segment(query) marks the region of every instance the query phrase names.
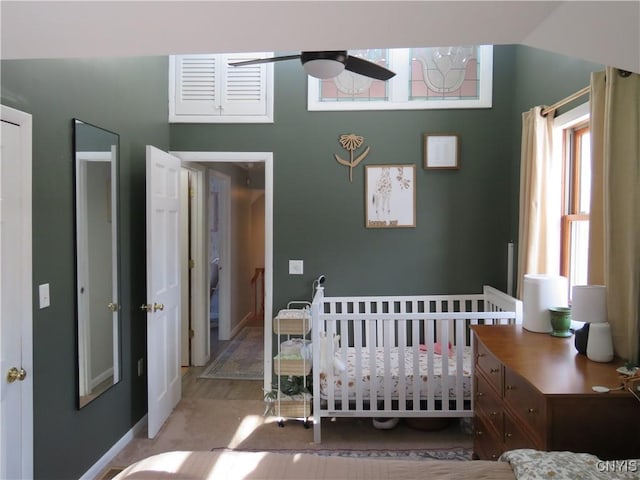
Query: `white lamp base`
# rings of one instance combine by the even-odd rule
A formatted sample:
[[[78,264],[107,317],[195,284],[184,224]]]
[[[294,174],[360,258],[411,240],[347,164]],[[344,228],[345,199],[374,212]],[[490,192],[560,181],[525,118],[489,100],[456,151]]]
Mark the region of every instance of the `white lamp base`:
[[[611,330],[611,325],[607,322],[602,323],[591,323],[590,325],[588,337],[586,354],[589,359],[595,362],[606,363],[613,360],[614,355]]]

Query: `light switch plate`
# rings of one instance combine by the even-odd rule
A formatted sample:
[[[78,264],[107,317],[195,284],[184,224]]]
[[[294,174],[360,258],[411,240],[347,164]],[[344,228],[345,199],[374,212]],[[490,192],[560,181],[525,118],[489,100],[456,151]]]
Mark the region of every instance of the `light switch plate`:
[[[43,284],[39,285],[39,308],[42,309],[50,306],[50,293],[49,284],[47,283],[48,284]]]
[[[289,274],[294,275],[302,275],[303,273],[303,260],[289,260]]]

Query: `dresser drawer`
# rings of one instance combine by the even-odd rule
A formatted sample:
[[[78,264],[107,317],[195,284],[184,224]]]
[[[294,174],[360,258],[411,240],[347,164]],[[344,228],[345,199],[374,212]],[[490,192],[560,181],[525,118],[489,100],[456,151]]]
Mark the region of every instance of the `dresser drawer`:
[[[498,436],[489,428],[484,423],[477,415],[474,419],[474,454],[481,460],[497,460],[504,450],[502,439]]]
[[[546,422],[545,401],[544,396],[540,393],[525,380],[508,368],[505,368],[504,387],[504,399],[506,404],[520,419],[523,423],[527,425],[540,440],[545,441],[546,437]]]
[[[529,436],[508,413],[505,413],[504,418],[504,447],[506,451],[515,449],[528,448],[542,448],[541,445],[531,438]]]
[[[484,373],[486,377],[493,386],[498,394],[502,396],[502,364],[480,341],[476,341],[475,345],[476,347],[476,367]]]
[[[503,430],[503,424],[502,415],[503,409],[502,400],[490,385],[483,375],[476,374],[475,379],[475,401],[474,408],[478,415],[482,416],[486,422],[490,423],[497,433],[502,434]]]

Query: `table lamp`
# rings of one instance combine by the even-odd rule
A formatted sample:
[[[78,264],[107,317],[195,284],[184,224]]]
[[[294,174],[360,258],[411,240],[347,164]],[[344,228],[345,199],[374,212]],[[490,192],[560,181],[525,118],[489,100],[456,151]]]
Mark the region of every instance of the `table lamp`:
[[[613,360],[613,349],[611,329],[610,325],[607,321],[606,304],[606,290],[604,285],[579,285],[572,288],[572,320],[586,323],[582,328],[576,332],[575,346],[579,353],[585,353],[590,360],[605,363]]]

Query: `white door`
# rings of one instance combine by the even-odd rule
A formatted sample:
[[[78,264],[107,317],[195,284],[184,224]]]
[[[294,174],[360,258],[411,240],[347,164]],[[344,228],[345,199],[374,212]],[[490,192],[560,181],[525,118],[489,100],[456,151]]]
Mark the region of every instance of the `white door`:
[[[0,290],[0,478],[30,478],[33,474],[33,413],[32,326],[31,179],[31,116],[3,106],[0,126],[0,263],[1,267]]]
[[[179,237],[180,197],[180,159],[151,146],[147,146],[146,157],[147,266],[147,354],[148,376],[148,436],[153,439],[181,397],[180,346],[180,242]]]
[[[190,188],[190,183],[189,172],[186,168],[182,168],[180,175],[180,190],[181,188],[180,203],[180,271],[181,279],[185,279],[181,283],[181,366],[190,366],[191,322],[189,316],[189,306],[190,286],[188,281],[190,270],[189,232]]]

